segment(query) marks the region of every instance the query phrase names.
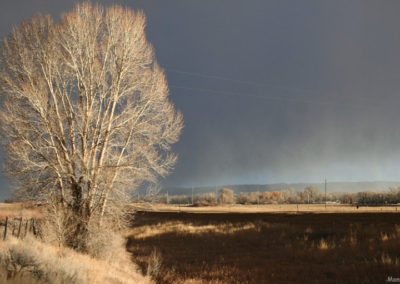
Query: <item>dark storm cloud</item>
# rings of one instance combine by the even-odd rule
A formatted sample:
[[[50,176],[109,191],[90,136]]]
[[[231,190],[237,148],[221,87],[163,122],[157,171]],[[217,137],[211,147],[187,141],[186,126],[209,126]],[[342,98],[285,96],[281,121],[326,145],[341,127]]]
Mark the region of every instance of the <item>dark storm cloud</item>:
[[[166,1],[102,1],[102,3],[117,3],[144,10],[148,19],[147,35],[155,48],[159,64],[166,69],[171,91],[171,98],[185,115],[185,128],[181,139],[174,147],[180,156],[175,172],[163,182],[169,186],[243,183],[267,183],[285,181],[319,181],[326,177],[332,180],[400,180],[395,166],[400,162],[400,133],[397,121],[399,102],[400,70],[400,19],[398,15],[400,1],[259,1],[220,0],[186,1],[170,0]],[[3,1],[0,5],[0,32],[3,37],[9,32],[10,26],[38,12],[49,13],[56,17],[73,6],[73,1]]]

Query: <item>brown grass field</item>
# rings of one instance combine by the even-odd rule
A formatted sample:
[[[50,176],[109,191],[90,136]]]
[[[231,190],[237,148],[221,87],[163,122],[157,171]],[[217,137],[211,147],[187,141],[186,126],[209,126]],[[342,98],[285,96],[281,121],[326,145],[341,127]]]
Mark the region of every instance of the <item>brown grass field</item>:
[[[373,207],[356,209],[349,206],[329,207],[325,209],[324,205],[301,205],[298,213],[296,205],[281,205],[280,210],[271,210],[279,205],[268,206],[216,207],[182,207],[177,210],[171,207],[153,206],[151,211],[138,211],[127,236],[128,240],[127,249],[133,253],[133,259],[142,269],[145,275],[150,268],[158,283],[322,283],[384,283],[389,277],[400,278],[400,212],[396,213],[396,207]],[[218,214],[205,212],[222,212]]]
[[[25,203],[19,202],[17,203],[0,203],[0,219],[5,219],[6,216],[11,217],[37,218],[39,218],[43,216],[42,212],[40,207],[35,206],[35,204],[26,202]]]
[[[131,228],[126,231],[127,250],[132,253],[132,259],[140,268],[142,274],[153,276],[157,283],[384,283],[389,277],[400,278],[400,209],[396,206],[368,207],[328,204],[326,209],[324,204],[300,205],[234,205],[201,207],[153,204],[133,204],[137,211],[133,218]],[[41,217],[41,208],[34,205],[16,203],[18,204],[0,204],[0,217]],[[99,279],[105,279],[99,274],[90,274],[88,269],[83,275],[88,278],[98,275]],[[17,246],[30,255],[32,252],[22,244]],[[27,278],[21,278],[19,283],[24,283]],[[149,278],[139,278],[145,282]],[[61,267],[57,273],[64,272]],[[4,271],[0,270],[0,275],[4,275]],[[98,283],[90,280],[89,283]]]
[[[166,204],[140,203],[135,203],[131,205],[135,210],[140,211],[169,212],[203,213],[226,213],[230,212],[235,213],[369,213],[389,212],[393,213],[400,212],[400,205],[374,206],[359,206],[357,209],[356,205],[338,204],[313,204],[271,204],[249,205],[232,204],[232,205],[201,206]]]

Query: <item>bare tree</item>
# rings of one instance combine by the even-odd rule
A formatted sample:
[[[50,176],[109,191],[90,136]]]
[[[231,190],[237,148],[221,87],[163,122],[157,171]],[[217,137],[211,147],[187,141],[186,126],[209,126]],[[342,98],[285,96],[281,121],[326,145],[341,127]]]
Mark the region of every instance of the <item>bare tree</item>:
[[[2,42],[0,49],[0,86],[2,105],[0,116],[8,155],[7,172],[17,179],[17,191],[28,199],[44,199],[51,203],[51,208],[63,216],[61,233],[69,225],[68,235],[60,237],[66,244],[83,251],[88,250],[87,246],[91,228],[100,226],[107,220],[119,220],[121,216],[122,201],[129,200],[129,191],[134,190],[143,182],[156,183],[159,177],[163,177],[169,173],[176,161],[176,156],[172,153],[170,145],[178,140],[183,124],[183,118],[168,98],[168,86],[163,70],[157,65],[152,47],[147,41],[145,35],[145,17],[143,13],[115,5],[106,9],[101,6],[85,3],[76,5],[72,11],[62,15],[60,22],[55,23],[49,15],[43,16],[39,15],[21,23]]]
[[[225,204],[233,204],[235,201],[235,195],[233,190],[228,188],[221,188],[219,191],[220,195],[219,193],[218,199],[218,203]]]
[[[319,189],[314,186],[310,186],[305,189],[305,193],[307,194],[307,198],[309,202],[315,202],[318,198],[320,194],[319,193]]]

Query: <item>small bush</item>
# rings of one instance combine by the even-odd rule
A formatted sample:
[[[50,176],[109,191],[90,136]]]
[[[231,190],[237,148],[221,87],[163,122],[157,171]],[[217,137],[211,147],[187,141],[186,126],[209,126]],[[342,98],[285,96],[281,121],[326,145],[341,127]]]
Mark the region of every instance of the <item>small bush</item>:
[[[191,197],[186,195],[174,195],[169,197],[169,203],[172,204],[190,204],[191,202]]]
[[[4,203],[8,203],[8,204],[16,202],[15,200],[16,199],[12,197],[8,197],[4,199]]]
[[[217,200],[215,193],[211,192],[210,193],[198,194],[194,196],[194,203],[197,204],[205,204],[205,206],[212,204],[215,204]]]

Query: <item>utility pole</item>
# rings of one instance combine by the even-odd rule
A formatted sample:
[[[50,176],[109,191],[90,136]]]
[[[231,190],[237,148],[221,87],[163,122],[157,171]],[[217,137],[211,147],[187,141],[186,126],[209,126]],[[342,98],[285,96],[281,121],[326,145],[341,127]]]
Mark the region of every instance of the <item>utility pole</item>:
[[[215,203],[217,203],[217,186],[215,186]]]
[[[327,181],[325,178],[325,208],[326,210],[327,202]]]
[[[194,189],[192,186],[192,204],[193,206],[194,196],[194,191],[193,193]]]
[[[166,197],[166,203],[169,204],[169,199],[168,192],[167,190]]]

